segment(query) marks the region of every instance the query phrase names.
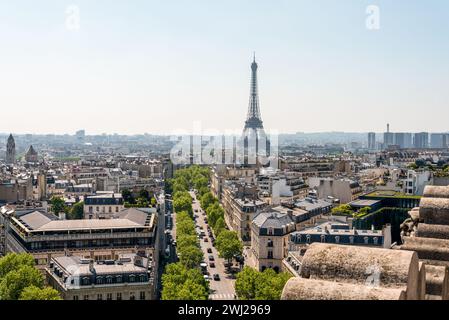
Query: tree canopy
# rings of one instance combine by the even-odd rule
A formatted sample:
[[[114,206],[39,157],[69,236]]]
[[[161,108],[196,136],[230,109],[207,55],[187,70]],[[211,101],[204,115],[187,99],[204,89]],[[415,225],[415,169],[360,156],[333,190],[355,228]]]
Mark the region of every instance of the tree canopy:
[[[84,218],[84,202],[77,202],[77,203],[73,205],[68,214],[67,218],[71,220],[79,220]]]
[[[237,255],[241,255],[243,250],[243,246],[238,237],[237,232],[227,230],[223,230],[218,236],[216,240],[216,246],[218,250],[221,257],[230,261],[233,257]]]
[[[284,273],[277,273],[271,269],[266,269],[265,271],[261,272],[249,267],[244,267],[242,271],[237,276],[235,285],[237,297],[241,300],[279,300],[281,296],[284,287],[291,275]]]
[[[62,300],[59,294],[55,289],[48,287],[42,289],[38,287],[31,285],[33,286],[26,287],[22,292],[20,296],[19,300]]]
[[[0,300],[17,300],[23,298],[27,300],[55,300],[55,298],[59,296],[58,292],[50,288],[44,288],[44,279],[42,273],[34,267],[34,259],[32,255],[28,254],[14,254],[10,253],[0,259]]]

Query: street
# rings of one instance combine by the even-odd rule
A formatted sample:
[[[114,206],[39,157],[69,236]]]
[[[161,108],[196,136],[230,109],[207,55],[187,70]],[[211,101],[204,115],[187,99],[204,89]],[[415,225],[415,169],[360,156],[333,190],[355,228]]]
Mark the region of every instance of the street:
[[[208,264],[207,269],[209,277],[210,289],[210,294],[209,299],[214,300],[235,300],[235,279],[232,279],[230,275],[225,272],[225,265],[224,267],[225,260],[219,257],[217,249],[212,246],[211,240],[208,235],[207,224],[205,221],[206,215],[202,209],[199,201],[197,200],[194,192],[190,192],[193,200],[192,206],[196,219],[197,231],[204,231],[206,235],[200,240],[200,245],[204,255],[204,262]],[[221,279],[218,281],[213,279],[213,274],[218,274]],[[213,256],[213,262],[209,260],[209,256]],[[215,267],[210,266],[211,262],[215,263]],[[206,252],[211,248],[211,253]]]

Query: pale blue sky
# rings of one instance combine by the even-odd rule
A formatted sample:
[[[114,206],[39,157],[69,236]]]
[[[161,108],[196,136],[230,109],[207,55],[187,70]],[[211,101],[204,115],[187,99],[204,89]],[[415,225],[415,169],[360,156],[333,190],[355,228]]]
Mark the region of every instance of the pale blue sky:
[[[393,131],[449,131],[449,2],[445,0],[402,0],[366,1],[346,0],[272,1],[250,0],[164,0],[158,1],[64,0],[0,0],[0,88],[1,132],[30,133],[71,133],[83,127],[88,133],[169,133],[174,129],[192,129],[194,121],[201,121],[204,128],[227,129],[242,129],[247,110],[251,57],[254,50],[259,64],[260,105],[265,127],[283,132],[352,131],[383,131],[388,121]],[[380,30],[370,31],[365,27],[366,7],[372,4],[380,7]],[[80,12],[80,28],[78,32],[69,31],[65,25],[67,7],[72,4],[78,5]]]

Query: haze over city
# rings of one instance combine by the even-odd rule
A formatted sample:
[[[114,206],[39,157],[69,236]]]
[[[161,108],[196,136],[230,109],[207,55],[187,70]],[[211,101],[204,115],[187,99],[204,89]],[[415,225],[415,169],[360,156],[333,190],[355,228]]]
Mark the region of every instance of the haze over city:
[[[82,127],[89,134],[113,133],[128,134],[152,133],[169,134],[175,129],[192,130],[194,121],[200,121],[204,129],[241,129],[248,105],[250,66],[254,50],[258,61],[260,106],[265,128],[288,132],[344,131],[349,132],[383,132],[388,121],[394,131],[433,132],[447,131],[449,92],[449,46],[446,39],[449,22],[445,14],[449,9],[448,1],[432,1],[432,7],[421,1],[375,1],[380,10],[380,29],[370,30],[366,27],[368,1],[353,2],[319,1],[191,1],[133,1],[132,5],[122,2],[78,0],[73,3],[79,10],[79,30],[68,29],[67,20],[73,12],[66,10],[73,2],[45,0],[33,7],[34,1],[0,1],[0,40],[2,44],[0,55],[0,101],[2,120],[2,133],[73,133]]]

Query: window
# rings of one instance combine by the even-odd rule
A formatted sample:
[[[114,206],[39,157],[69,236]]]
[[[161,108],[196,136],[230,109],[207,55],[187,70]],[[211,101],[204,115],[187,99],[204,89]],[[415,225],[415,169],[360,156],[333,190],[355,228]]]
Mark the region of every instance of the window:
[[[96,284],[100,285],[103,284],[103,277],[98,277],[96,283]]]
[[[107,276],[106,279],[106,283],[108,284],[112,284],[113,283],[112,278],[112,276]]]
[[[122,281],[122,276],[120,275],[119,274],[116,278],[116,282],[119,283],[123,282]]]
[[[112,213],[112,207],[109,207],[109,213]]]
[[[90,279],[88,277],[84,277],[82,280],[82,284],[85,285],[89,285],[90,283]]]
[[[116,296],[117,301],[118,300],[122,300],[122,293],[117,293]]]
[[[335,243],[339,243],[340,239],[340,237],[339,236],[335,236]]]
[[[309,245],[311,242],[311,237],[312,236],[308,235],[306,237],[306,241]]]
[[[134,292],[130,292],[130,300],[135,300],[135,296]]]
[[[89,295],[84,295],[84,300],[89,300]]]
[[[75,301],[79,300],[78,295],[74,295],[73,298],[73,300],[77,300]]]
[[[130,275],[129,278],[129,282],[134,282],[135,280],[135,276],[134,275]]]
[[[145,275],[140,275],[140,282],[145,282]]]
[[[119,211],[119,207],[116,207],[115,210],[116,213],[120,212]]]
[[[374,244],[376,244],[377,246],[378,242],[378,237],[374,237],[373,240]]]
[[[364,243],[367,244],[369,243],[369,238],[368,237],[364,237]]]
[[[325,235],[321,235],[320,239],[321,237],[321,242],[324,243],[326,242],[326,238]]]
[[[140,300],[145,300],[145,296],[146,296],[144,291],[141,291],[140,294]]]
[[[112,293],[108,293],[107,296],[107,300],[112,300]]]
[[[354,237],[352,236],[349,237],[350,240],[350,244],[353,244],[354,242]]]
[[[93,208],[91,205],[89,208],[89,213],[93,213]]]
[[[267,259],[273,259],[273,252],[272,251],[268,251],[268,254]]]
[[[272,239],[268,239],[267,243],[267,247],[273,247],[273,243]]]
[[[97,213],[98,212],[100,211],[100,210],[98,206],[96,208]]]
[[[97,300],[103,300],[103,298],[102,294],[97,294]]]

